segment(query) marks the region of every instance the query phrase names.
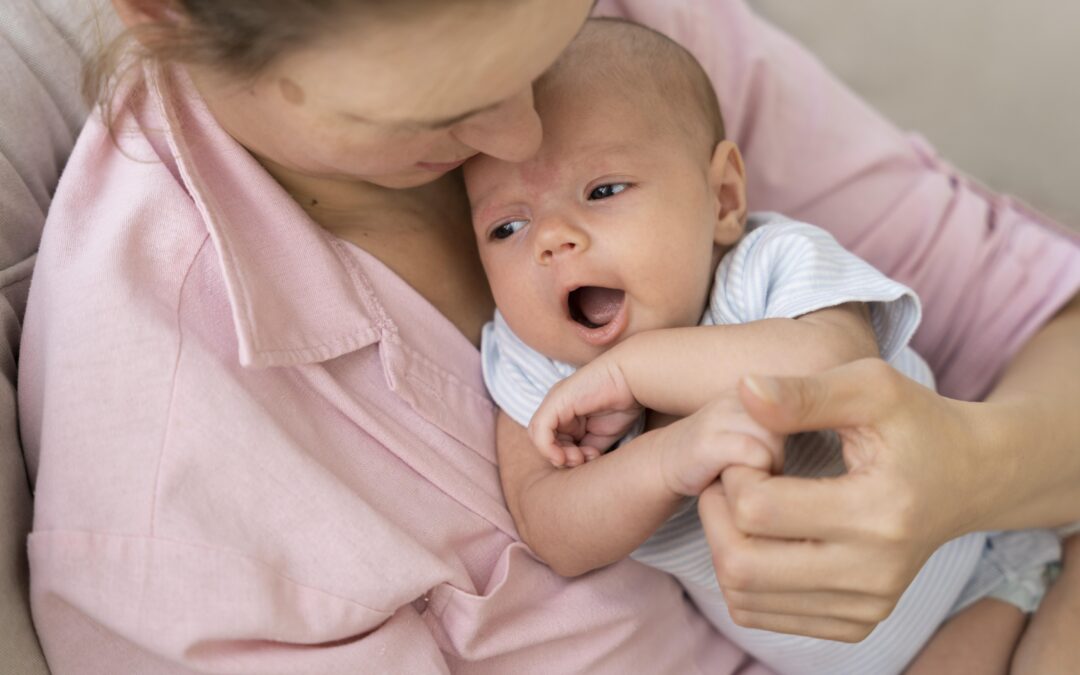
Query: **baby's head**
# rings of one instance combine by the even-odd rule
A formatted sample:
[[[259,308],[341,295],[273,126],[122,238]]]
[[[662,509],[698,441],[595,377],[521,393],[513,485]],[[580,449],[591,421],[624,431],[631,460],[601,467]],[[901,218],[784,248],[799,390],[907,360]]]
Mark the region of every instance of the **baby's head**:
[[[512,330],[532,348],[552,358],[581,366],[631,334],[646,330],[696,325],[704,311],[715,268],[722,254],[742,237],[746,214],[744,172],[737,148],[723,137],[723,125],[715,93],[697,61],[680,46],[649,29],[619,20],[592,20],[533,90],[545,134],[537,156],[520,164],[479,157],[464,167],[479,250],[497,305]]]

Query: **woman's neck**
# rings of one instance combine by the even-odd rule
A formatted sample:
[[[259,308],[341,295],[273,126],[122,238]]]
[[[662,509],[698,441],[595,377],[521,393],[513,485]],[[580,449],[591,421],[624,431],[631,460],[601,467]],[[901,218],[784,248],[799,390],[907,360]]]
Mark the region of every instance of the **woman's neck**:
[[[424,225],[445,228],[448,220],[468,219],[468,208],[460,173],[451,173],[433,182],[413,188],[396,189],[383,187],[373,183],[304,175],[260,158],[261,162],[268,171],[317,223],[333,233],[342,228],[353,230],[363,229],[370,235],[386,234],[392,236],[400,233],[403,225],[411,228]]]
[[[409,189],[391,189],[369,183],[341,181],[302,176],[263,161],[269,172],[305,210],[314,221],[329,232],[362,248],[380,260],[414,288],[451,321],[474,344],[478,344],[482,326],[491,317],[494,307],[477,253],[468,204],[460,172],[453,172],[429,184]]]

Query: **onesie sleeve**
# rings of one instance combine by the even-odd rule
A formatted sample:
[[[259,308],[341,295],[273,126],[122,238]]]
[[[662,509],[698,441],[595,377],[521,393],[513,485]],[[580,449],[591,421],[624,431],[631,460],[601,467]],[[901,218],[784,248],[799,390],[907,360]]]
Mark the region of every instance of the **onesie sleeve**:
[[[756,214],[750,217],[750,233],[720,262],[705,322],[737,323],[776,318],[795,318],[811,312],[851,302],[867,303],[882,358],[890,362],[907,345],[919,324],[921,313],[919,300],[911,289],[887,277],[869,264],[845,249],[826,231],[808,224],[791,220],[777,214]]]
[[[550,389],[559,381],[573,373],[574,367],[547,358],[529,347],[512,332],[500,313],[496,311],[494,320],[485,325],[482,334],[481,349],[482,367],[484,383],[496,404],[518,424],[526,426]]]

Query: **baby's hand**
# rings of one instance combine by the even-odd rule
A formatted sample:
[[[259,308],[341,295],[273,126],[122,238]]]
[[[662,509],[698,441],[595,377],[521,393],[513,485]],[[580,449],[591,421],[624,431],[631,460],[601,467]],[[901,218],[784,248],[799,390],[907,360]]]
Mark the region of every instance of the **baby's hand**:
[[[782,469],[784,437],[769,431],[754,421],[744,409],[736,394],[732,392],[731,396],[725,396],[710,403],[695,413],[664,428],[664,432],[673,434],[658,457],[660,474],[671,493],[686,496],[698,496],[708,486],[715,481],[726,468],[733,465],[743,465],[775,473]]]
[[[618,364],[612,359],[601,356],[583,367],[551,389],[531,419],[528,430],[533,443],[553,465],[574,467],[595,458],[625,435],[645,411],[634,397]]]

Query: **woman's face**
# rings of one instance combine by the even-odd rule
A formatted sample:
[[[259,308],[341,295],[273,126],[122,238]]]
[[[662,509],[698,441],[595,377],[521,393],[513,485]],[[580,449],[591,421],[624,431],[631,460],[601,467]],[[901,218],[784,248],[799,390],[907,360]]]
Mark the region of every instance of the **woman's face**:
[[[204,67],[191,67],[191,74],[207,105],[225,129],[269,167],[310,177],[348,181],[361,180],[392,188],[414,187],[433,181],[480,152],[509,161],[525,160],[537,150],[542,132],[532,103],[531,83],[550,65],[583,25],[592,4],[591,0],[498,0],[478,2],[435,2],[414,16],[381,17],[369,14],[342,23],[342,30],[275,60],[253,81],[240,83]]]

